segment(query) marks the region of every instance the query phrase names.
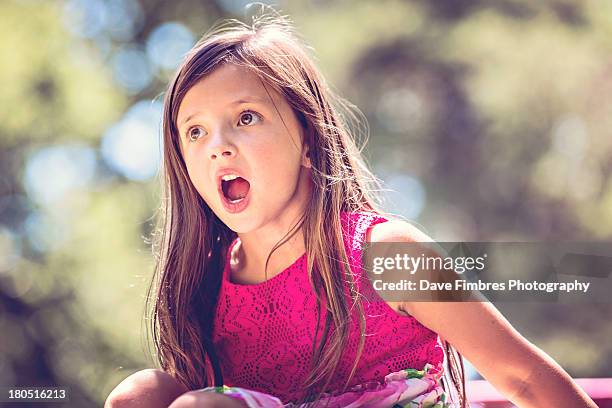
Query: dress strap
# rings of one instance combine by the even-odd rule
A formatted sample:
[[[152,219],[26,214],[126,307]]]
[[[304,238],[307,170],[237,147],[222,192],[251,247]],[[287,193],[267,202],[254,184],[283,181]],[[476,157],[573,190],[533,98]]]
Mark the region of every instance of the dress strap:
[[[354,213],[355,223],[355,227],[352,236],[351,251],[357,251],[360,253],[365,242],[367,233],[369,229],[378,224],[388,221],[387,218],[379,214],[372,212],[364,212],[360,213]]]

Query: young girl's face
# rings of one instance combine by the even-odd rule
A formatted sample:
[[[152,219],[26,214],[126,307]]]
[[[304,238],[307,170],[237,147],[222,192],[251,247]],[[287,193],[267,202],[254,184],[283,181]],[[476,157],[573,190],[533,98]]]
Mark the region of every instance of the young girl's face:
[[[177,120],[182,152],[190,179],[200,195],[220,219],[231,229],[239,233],[255,231],[269,223],[280,223],[301,213],[307,200],[310,180],[309,172],[310,162],[306,155],[303,130],[295,114],[283,96],[271,87],[264,84],[256,74],[246,68],[231,64],[224,64],[207,75],[188,91],[180,105]]]

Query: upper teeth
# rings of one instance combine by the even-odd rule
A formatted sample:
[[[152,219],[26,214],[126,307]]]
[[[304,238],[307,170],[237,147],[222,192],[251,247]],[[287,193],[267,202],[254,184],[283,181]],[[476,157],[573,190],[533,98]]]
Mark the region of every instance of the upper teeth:
[[[221,177],[223,178],[220,178],[224,181],[230,181],[235,179],[239,177],[237,176],[232,174],[228,174]]]

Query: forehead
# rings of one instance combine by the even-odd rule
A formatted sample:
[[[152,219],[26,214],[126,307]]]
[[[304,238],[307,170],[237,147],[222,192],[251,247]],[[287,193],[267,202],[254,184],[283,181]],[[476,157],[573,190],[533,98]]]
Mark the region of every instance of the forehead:
[[[264,83],[258,75],[248,68],[232,64],[224,64],[214,70],[196,83],[185,95],[180,105],[177,120],[179,124],[186,118],[194,114],[209,112],[210,113],[219,113],[216,111],[238,102],[252,102],[266,104],[281,104],[285,101],[280,94],[272,87]]]

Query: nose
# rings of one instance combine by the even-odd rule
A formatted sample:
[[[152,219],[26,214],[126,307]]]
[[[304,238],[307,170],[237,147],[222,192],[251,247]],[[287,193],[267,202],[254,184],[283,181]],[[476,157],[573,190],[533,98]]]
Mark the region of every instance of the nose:
[[[210,158],[214,160],[215,159],[222,156],[228,157],[235,156],[235,152],[233,148],[229,147],[226,148],[217,150],[213,152],[211,152]]]
[[[223,132],[217,132],[217,135],[213,136],[212,142],[209,146],[209,155],[211,160],[215,160],[221,157],[225,157],[227,158],[232,157],[236,155],[236,148],[225,136],[224,138]]]

